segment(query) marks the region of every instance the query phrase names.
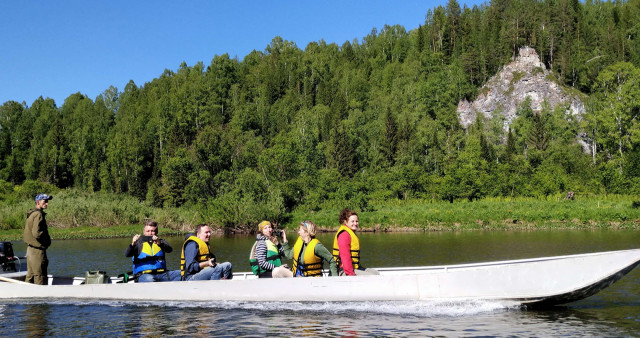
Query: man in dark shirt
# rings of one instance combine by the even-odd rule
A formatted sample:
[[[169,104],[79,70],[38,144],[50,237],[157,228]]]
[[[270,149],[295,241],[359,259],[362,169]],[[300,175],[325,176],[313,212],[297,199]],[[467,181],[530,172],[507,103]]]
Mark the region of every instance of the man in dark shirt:
[[[165,254],[172,252],[172,248],[165,240],[158,238],[158,226],[157,222],[150,220],[146,220],[143,229],[143,235],[136,234],[133,238],[131,244],[126,248],[125,257],[132,257],[133,263],[133,271],[134,277],[137,282],[151,282],[174,281],[181,280],[180,274],[180,270],[167,270]]]

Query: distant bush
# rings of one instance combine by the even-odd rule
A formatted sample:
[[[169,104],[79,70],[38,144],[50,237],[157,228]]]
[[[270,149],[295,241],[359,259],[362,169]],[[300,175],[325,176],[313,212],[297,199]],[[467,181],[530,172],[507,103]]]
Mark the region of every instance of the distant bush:
[[[51,184],[46,183],[38,181],[27,180],[22,183],[24,184],[14,187],[14,193],[18,199],[33,200],[38,193],[44,193],[52,195],[58,192],[59,188]]]
[[[209,221],[225,227],[251,227],[262,220],[269,220],[273,222],[280,223],[284,217],[285,209],[281,191],[277,188],[269,188],[267,183],[260,175],[248,170],[244,171],[239,179],[240,184],[236,184],[215,199],[211,199],[203,212],[210,217]]]
[[[3,180],[0,180],[0,196],[3,196],[13,192],[13,184],[10,183]]]

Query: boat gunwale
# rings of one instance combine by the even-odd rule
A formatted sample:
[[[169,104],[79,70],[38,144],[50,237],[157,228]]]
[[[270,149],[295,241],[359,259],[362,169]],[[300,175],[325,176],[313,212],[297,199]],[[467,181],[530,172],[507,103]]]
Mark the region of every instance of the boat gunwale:
[[[419,270],[424,271],[433,270],[470,268],[479,267],[485,267],[497,265],[507,265],[527,263],[551,261],[555,260],[572,259],[582,257],[616,254],[621,254],[627,252],[638,252],[640,260],[640,249],[629,249],[625,250],[619,250],[588,253],[555,256],[532,258],[519,259],[511,260],[495,261],[472,263],[465,263],[448,265],[426,266],[400,267],[374,268],[380,272],[387,272],[411,270]]]
[[[358,279],[365,278],[377,278],[411,276],[419,276],[421,273],[411,273],[411,271],[429,272],[436,271],[446,272],[450,270],[456,270],[483,267],[489,267],[528,263],[535,263],[597,256],[626,255],[627,260],[631,263],[597,280],[567,291],[532,297],[474,297],[436,297],[432,299],[454,299],[458,300],[469,299],[479,299],[493,301],[502,301],[517,302],[523,305],[540,306],[550,306],[568,303],[589,297],[617,281],[640,264],[640,249],[623,250],[545,257],[499,261],[452,265],[413,267],[383,268],[377,269],[383,274],[379,276],[357,276]],[[254,275],[250,272],[237,272],[234,276],[243,274],[244,278],[233,278],[237,281],[246,281],[257,280],[257,278],[246,278]],[[38,297],[23,296],[25,297],[8,297],[4,299],[38,299]],[[75,287],[79,284],[54,284],[49,286],[60,286]],[[72,299],[96,299],[89,297],[75,297],[71,296],[63,298]],[[85,279],[82,277],[60,277],[77,281]],[[212,281],[188,281],[183,283],[199,283]],[[391,273],[385,274],[385,272],[408,272],[404,274],[395,274]],[[101,284],[86,284],[85,287],[95,286]],[[40,287],[40,285],[29,285],[28,288],[32,287]],[[112,277],[112,282],[107,284],[117,284]],[[318,279],[312,278],[307,282],[312,282]],[[226,283],[230,281],[219,281]],[[341,279],[342,282],[348,279]],[[140,283],[130,283],[135,285]],[[313,302],[318,300],[309,300]]]

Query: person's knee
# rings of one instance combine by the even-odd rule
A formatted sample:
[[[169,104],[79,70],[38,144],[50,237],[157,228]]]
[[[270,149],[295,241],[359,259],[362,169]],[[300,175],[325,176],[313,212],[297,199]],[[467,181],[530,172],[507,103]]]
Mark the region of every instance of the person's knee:
[[[229,262],[225,262],[221,264],[222,272],[222,278],[227,279],[232,279],[233,275],[232,274],[232,264]]]
[[[218,263],[218,265],[217,267],[224,272],[230,271],[232,268],[232,266],[230,262],[224,262],[222,263]]]
[[[275,278],[284,278],[293,277],[293,275],[292,271],[283,266],[279,266],[274,269],[272,275]]]
[[[148,274],[143,274],[139,276],[137,280],[138,283],[153,282],[155,281],[152,275]]]
[[[181,271],[179,270],[170,270],[168,274],[169,281],[181,281],[182,279]]]

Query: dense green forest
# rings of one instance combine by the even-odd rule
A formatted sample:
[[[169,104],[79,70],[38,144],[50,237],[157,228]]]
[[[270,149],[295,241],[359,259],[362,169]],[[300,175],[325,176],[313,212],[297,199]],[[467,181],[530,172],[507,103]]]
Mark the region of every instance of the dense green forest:
[[[39,98],[29,105],[8,100],[0,108],[0,193],[10,192],[14,186],[42,182],[63,189],[128,194],[151,206],[167,208],[184,207],[198,210],[200,218],[223,225],[252,224],[263,218],[277,221],[294,210],[320,210],[329,206],[348,206],[366,211],[376,203],[398,199],[453,200],[492,197],[534,197],[563,194],[570,189],[578,194],[640,193],[640,0],[606,2],[569,0],[497,0],[471,9],[454,0],[426,12],[425,23],[410,32],[397,25],[372,30],[368,36],[338,45],[318,40],[301,49],[294,43],[276,36],[263,51],[255,50],[241,60],[217,54],[207,66],[201,62],[191,66],[183,64],[140,86],[130,81],[122,91],[112,86],[93,100],[80,93],[70,95],[60,107],[51,99]],[[513,59],[521,46],[533,46],[558,83],[588,95],[586,116],[581,121],[567,116],[565,107],[548,108],[537,114],[523,103],[508,135],[481,118],[466,131],[460,125],[456,110],[459,99],[474,99],[480,87],[504,65]],[[595,156],[583,152],[575,137],[581,132],[594,142]]]

